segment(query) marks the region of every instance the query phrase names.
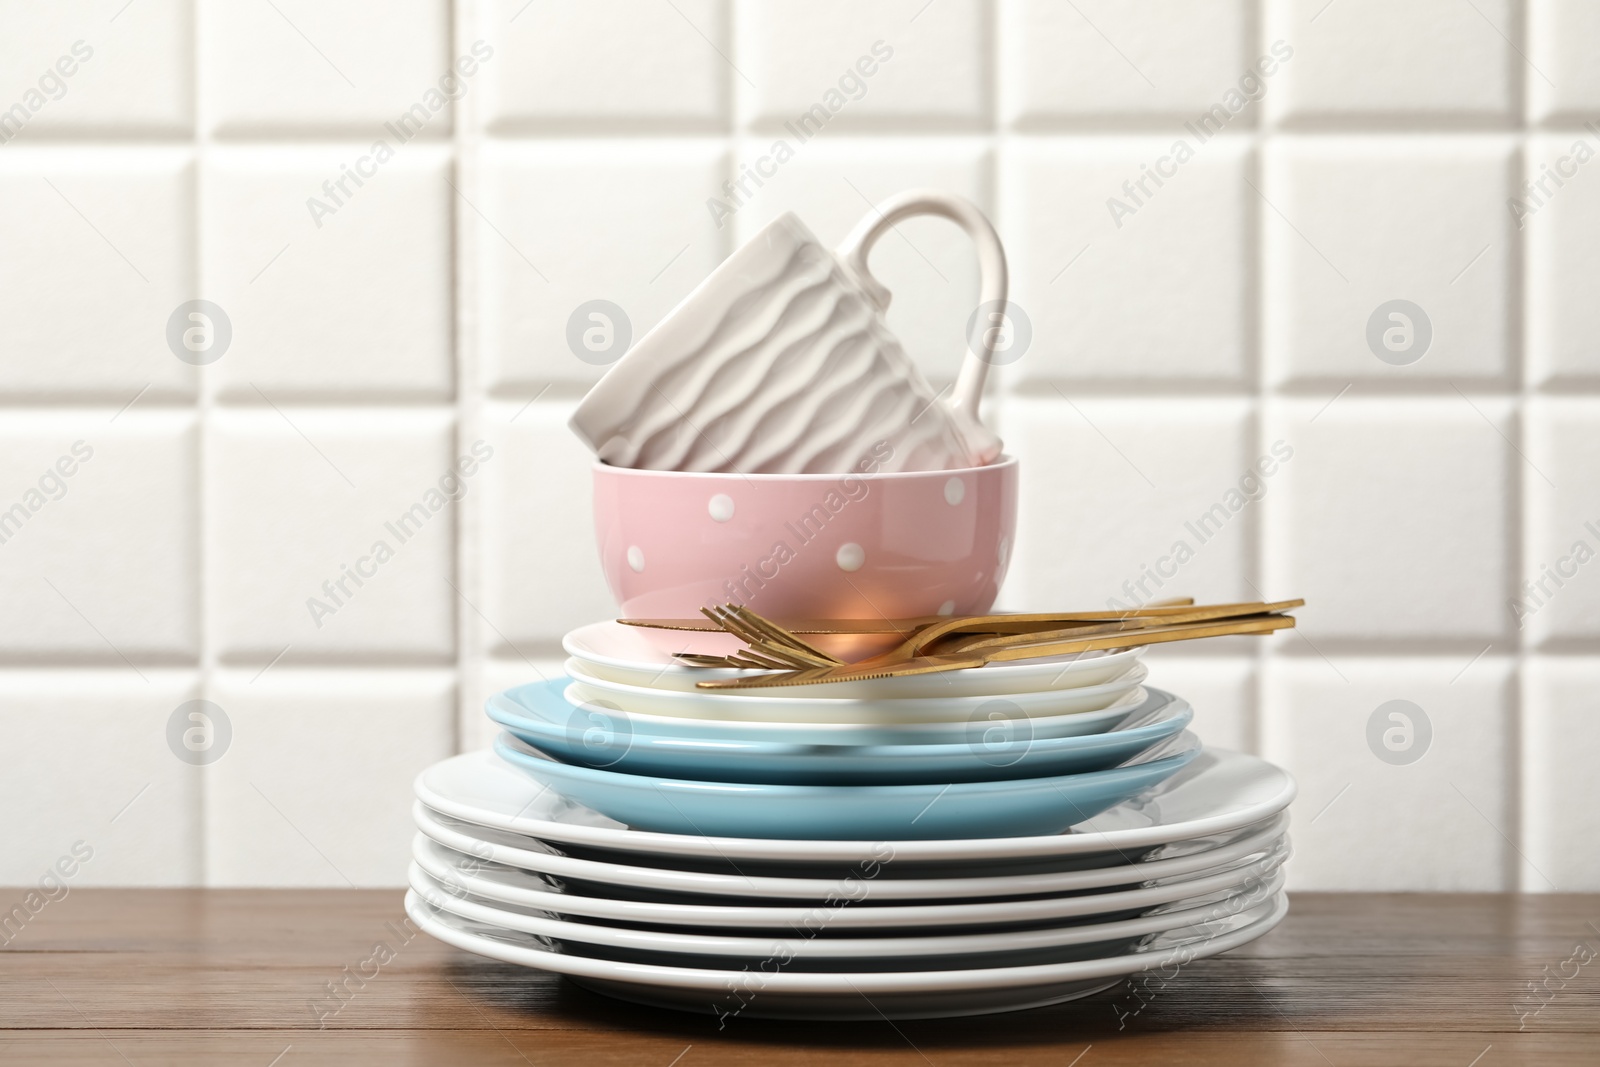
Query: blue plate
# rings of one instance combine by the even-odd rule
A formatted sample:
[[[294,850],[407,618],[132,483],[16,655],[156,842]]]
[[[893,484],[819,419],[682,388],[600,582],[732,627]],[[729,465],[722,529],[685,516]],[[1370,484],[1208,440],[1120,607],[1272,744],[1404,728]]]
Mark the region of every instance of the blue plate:
[[[1130,765],[1076,775],[963,783],[906,785],[798,785],[706,782],[631,774],[561,763],[503,733],[495,742],[495,752],[509,763],[558,794],[637,829],[704,836],[777,839],[894,840],[991,838],[1056,834],[1159,784],[1200,754],[1200,741],[1185,731]]]
[[[565,678],[521,687],[491,699],[486,708],[489,717],[526,744],[562,762],[626,773],[713,782],[870,785],[973,782],[1076,774],[1115,767],[1184,730],[1194,715],[1186,702],[1154,688],[1142,703],[1123,708],[1107,732],[1067,737],[1036,737],[1029,718],[986,717],[964,725],[954,743],[904,744],[821,744],[759,739],[660,736],[638,725],[638,719],[590,704],[575,707],[564,698]]]
[[[569,680],[561,677],[553,681],[520,685],[490,698],[489,705],[509,708],[561,726],[574,725],[584,712],[596,709],[615,714],[625,725],[619,728],[662,737],[735,741],[783,742],[806,745],[825,745],[967,743],[970,725],[968,721],[802,723],[651,715],[623,710],[605,699],[571,703],[565,699],[562,688]],[[1104,732],[1123,720],[1146,697],[1142,687],[1136,686],[1103,710],[1028,716],[1031,735],[1036,738],[1086,735]],[[976,709],[985,720],[995,713],[1004,718],[1018,718],[1028,713],[1001,694]]]

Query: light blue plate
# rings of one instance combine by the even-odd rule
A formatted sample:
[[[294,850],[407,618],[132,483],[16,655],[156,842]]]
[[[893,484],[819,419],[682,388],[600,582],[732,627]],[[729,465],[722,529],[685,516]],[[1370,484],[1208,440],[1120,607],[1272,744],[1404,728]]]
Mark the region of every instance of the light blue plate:
[[[919,744],[820,744],[781,740],[661,736],[638,725],[638,719],[594,705],[574,706],[563,697],[566,678],[521,687],[490,699],[486,714],[522,742],[562,762],[624,773],[717,782],[825,785],[836,784],[870,785],[973,782],[1076,774],[1115,767],[1184,730],[1194,715],[1186,702],[1154,688],[1141,704],[1124,707],[1106,732],[1066,737],[1037,737],[1028,717],[988,717],[964,724],[956,742]]]
[[[558,762],[504,733],[496,740],[495,751],[509,763],[562,796],[640,830],[719,837],[831,840],[906,840],[991,838],[1056,834],[1153,787],[1190,762],[1201,751],[1198,739],[1185,731],[1126,766],[1074,775],[997,781],[914,785],[796,785],[706,782],[628,774]]]
[[[564,727],[576,719],[580,708],[616,713],[635,732],[662,737],[738,741],[782,742],[805,745],[825,745],[967,743],[970,724],[966,721],[900,722],[797,723],[653,715],[622,711],[607,700],[591,700],[575,706],[564,699],[560,685],[569,681],[562,677],[551,682],[532,683],[507,690],[490,699],[490,705],[507,706]],[[1106,709],[1029,717],[1029,730],[1034,738],[1076,736],[1105,732],[1126,717],[1146,697],[1142,687],[1136,686]],[[1015,719],[1027,713],[1001,694],[977,708],[985,719],[992,714]]]

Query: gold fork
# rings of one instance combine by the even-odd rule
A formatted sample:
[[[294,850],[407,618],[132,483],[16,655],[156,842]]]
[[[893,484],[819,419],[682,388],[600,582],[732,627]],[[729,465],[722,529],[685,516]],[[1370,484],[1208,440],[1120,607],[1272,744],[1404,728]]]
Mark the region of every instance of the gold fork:
[[[838,665],[846,662],[803,640],[798,634],[929,634],[927,642],[961,632],[988,634],[1033,632],[1053,624],[1067,623],[1076,633],[1100,632],[1107,627],[1093,628],[1095,623],[1113,624],[1128,618],[1166,618],[1193,604],[1193,598],[1173,598],[1118,612],[1094,612],[968,616],[930,616],[900,620],[810,620],[784,627],[740,605],[700,609],[710,624],[682,619],[620,619],[620,623],[639,627],[705,632],[725,631],[745,641],[751,647],[726,656],[681,652],[675,657],[696,666],[753,669]]]
[[[1014,635],[989,639],[983,648],[917,657],[888,665],[854,664],[783,671],[731,679],[719,679],[696,682],[698,688],[714,690],[794,686],[909,676],[978,667],[993,662],[1049,657],[1066,654],[1237,634],[1262,634],[1296,625],[1292,616],[1273,614],[1256,615],[1186,624],[1148,626],[1134,630],[1042,642],[1030,640],[1033,635]]]
[[[916,659],[942,640],[944,653],[965,652],[1017,644],[1015,637],[1025,637],[1032,643],[1142,630],[1156,623],[1166,626],[1275,613],[1303,605],[1303,599],[1270,603],[1254,602],[1204,606],[1176,605],[1158,615],[1125,616],[1102,613],[1059,613],[1036,615],[1007,615],[946,618],[918,629],[898,646],[855,663],[857,667],[884,667]],[[708,618],[728,623],[725,628],[748,642],[753,658],[735,664],[733,656],[713,664],[710,657],[694,657],[704,665],[772,668],[755,660],[775,660],[796,669],[845,665],[843,661],[812,648],[795,635],[751,611],[730,605],[725,611],[706,611]],[[798,648],[815,654],[813,659],[797,652]],[[952,640],[969,631],[975,631],[962,640]],[[1082,621],[1073,621],[1072,615],[1083,616]],[[1058,629],[1038,629],[1055,624]],[[759,636],[765,631],[773,640]]]

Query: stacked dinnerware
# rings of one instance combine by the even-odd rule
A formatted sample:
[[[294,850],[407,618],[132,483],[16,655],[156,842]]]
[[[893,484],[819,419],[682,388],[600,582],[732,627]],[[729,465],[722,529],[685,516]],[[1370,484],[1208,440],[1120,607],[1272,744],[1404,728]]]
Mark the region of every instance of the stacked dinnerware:
[[[826,636],[849,640],[862,620],[981,616],[996,602],[1017,532],[1018,463],[979,418],[988,366],[1020,356],[1006,318],[1007,269],[997,233],[973,203],[933,190],[908,190],[875,206],[834,254],[790,214],[761,229],[615,363],[575,411],[570,425],[601,460],[592,467],[596,542],[607,585],[628,617],[674,620],[665,631],[600,622],[567,635],[565,674],[492,697],[487,714],[505,730],[492,748],[438,763],[417,778],[409,915],[426,931],[463,950],[556,973],[625,1000],[731,1016],[830,1018],[928,1017],[1014,1010],[1083,996],[1150,968],[1171,969],[1259,938],[1282,919],[1289,775],[1258,758],[1200,747],[1183,699],[1151,687],[1137,647],[1022,660],[998,652],[947,657],[935,674],[897,662],[896,675],[700,690],[697,683],[784,661],[742,656],[732,635],[675,629],[705,605],[736,602],[778,623],[844,621]],[[949,400],[933,390],[883,320],[891,296],[867,265],[872,246],[896,223],[918,214],[950,218],[975,241],[981,289]],[[860,663],[870,649],[828,650],[822,636],[798,662]],[[1209,636],[1227,628],[1150,627],[1140,641]],[[1117,615],[1090,643],[1125,640]]]
[[[1289,852],[1286,809],[1296,790],[1287,772],[1249,755],[1204,748],[1188,729],[1194,713],[1182,698],[1148,686],[1140,648],[1007,663],[940,674],[763,689],[696,690],[696,681],[742,672],[684,665],[673,651],[725,652],[728,635],[651,632],[607,621],[568,634],[566,675],[495,695],[486,711],[504,730],[492,750],[454,757],[418,776],[409,914],[427,932],[464,950],[553,972],[620,999],[737,1017],[910,1018],[1006,1011],[1082,997],[1149,968],[1169,969],[1259,938],[1286,914],[1280,869]]]

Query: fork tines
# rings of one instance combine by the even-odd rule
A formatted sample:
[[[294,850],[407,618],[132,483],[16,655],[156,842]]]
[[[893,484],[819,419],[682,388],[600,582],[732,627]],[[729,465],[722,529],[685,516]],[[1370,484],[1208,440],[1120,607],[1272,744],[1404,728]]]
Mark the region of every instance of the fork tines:
[[[747,609],[733,604],[718,608],[702,608],[702,613],[721,628],[746,642],[749,648],[726,658],[748,660],[738,666],[782,670],[840,666],[843,662],[814,647],[778,625]]]

